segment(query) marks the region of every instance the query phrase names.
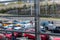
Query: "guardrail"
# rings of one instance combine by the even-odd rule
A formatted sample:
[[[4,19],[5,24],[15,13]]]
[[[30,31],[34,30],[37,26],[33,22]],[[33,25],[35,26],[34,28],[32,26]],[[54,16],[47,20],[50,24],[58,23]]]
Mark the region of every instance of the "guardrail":
[[[17,32],[26,33],[31,34],[35,34],[35,32],[25,32],[14,30],[0,30],[1,31],[10,32]],[[45,33],[41,32],[36,33],[39,34],[47,34],[53,36],[60,36],[60,33],[47,33],[43,32]],[[1,33],[2,32],[0,32],[0,33]]]

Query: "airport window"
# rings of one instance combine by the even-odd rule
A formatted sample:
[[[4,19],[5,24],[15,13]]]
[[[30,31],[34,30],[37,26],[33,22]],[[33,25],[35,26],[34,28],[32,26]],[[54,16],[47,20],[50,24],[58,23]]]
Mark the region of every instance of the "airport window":
[[[28,39],[25,35],[27,33],[27,34],[30,34],[35,32],[35,27],[34,27],[35,25],[34,17],[32,15],[33,15],[34,12],[34,2],[32,1],[31,3],[30,1],[23,1],[23,0],[22,1],[0,1],[1,6],[0,6],[1,9],[0,11],[0,20],[1,20],[0,27],[1,28],[1,34],[6,37],[3,37],[3,39],[0,40],[6,40],[7,39],[7,40],[17,40],[17,39],[22,40],[23,39],[24,40],[25,38],[26,40]],[[11,37],[10,36],[9,37],[5,35],[8,35],[11,34]],[[29,29],[31,29],[31,31],[28,31]],[[27,16],[25,17],[25,16]],[[31,17],[32,16],[32,17]],[[32,29],[33,29],[33,30]],[[24,33],[24,34],[23,34]],[[20,36],[20,37],[19,37]],[[7,38],[6,38],[7,37]],[[22,38],[22,39],[21,39]],[[24,39],[23,38],[24,38]],[[27,38],[27,39],[26,38]]]
[[[40,22],[43,22],[41,24],[44,26],[45,25],[45,27],[48,30],[48,32],[46,31],[46,33],[43,33],[43,34],[48,34],[50,36],[50,40],[58,40],[58,38],[60,36],[60,34],[59,34],[60,32],[59,32],[59,29],[60,27],[59,27],[60,25],[59,25],[60,23],[59,23],[59,18],[60,18],[59,14],[60,12],[59,12],[60,6],[59,5],[60,5],[59,3],[60,1],[59,0],[46,0],[42,2],[40,1],[42,3],[44,3],[44,5],[43,4],[40,4],[40,11],[42,12],[40,14],[42,17],[40,17]],[[46,24],[48,24],[48,22],[51,23],[51,24],[49,24],[49,26],[47,27]],[[41,5],[43,5],[44,7],[41,7]],[[58,18],[58,20],[56,18]],[[45,22],[47,23],[45,24]],[[53,24],[52,26],[51,24]],[[53,26],[55,27],[53,28]],[[51,30],[50,28],[52,28]],[[51,37],[53,37],[52,39]],[[44,2],[46,2],[44,3]],[[46,4],[45,4],[46,3]],[[44,14],[43,14],[44,13]],[[41,14],[42,14],[42,15]],[[50,28],[49,27],[50,27]],[[59,35],[59,36],[58,35]],[[55,39],[56,38],[56,39]],[[60,39],[60,38],[59,39]]]
[[[56,16],[57,8],[57,4],[54,2],[56,1],[52,1],[47,0],[40,2],[40,8],[41,6],[40,10],[41,12],[40,16],[50,16],[48,17],[52,16],[51,17],[53,16],[53,18],[55,14]]]
[[[6,1],[8,0],[4,1],[1,0],[0,3],[0,38],[1,36],[0,40],[60,40],[59,35],[60,37],[60,17],[59,19],[60,15],[58,14],[60,14],[59,10],[60,12],[60,2],[59,4],[60,1],[58,0],[12,0]]]
[[[15,1],[11,2],[8,2],[0,3],[0,16],[13,16],[26,15],[33,15],[34,11],[33,13],[34,9],[34,1],[25,0],[27,1],[22,0],[18,2],[18,1],[13,2]]]

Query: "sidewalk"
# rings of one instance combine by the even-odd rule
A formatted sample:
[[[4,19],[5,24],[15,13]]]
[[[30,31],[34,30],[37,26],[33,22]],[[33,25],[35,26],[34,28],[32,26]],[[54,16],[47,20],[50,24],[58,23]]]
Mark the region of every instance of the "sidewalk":
[[[50,20],[55,21],[53,20],[57,21],[56,20],[60,21],[60,18],[42,18],[44,17],[40,18],[41,19]]]

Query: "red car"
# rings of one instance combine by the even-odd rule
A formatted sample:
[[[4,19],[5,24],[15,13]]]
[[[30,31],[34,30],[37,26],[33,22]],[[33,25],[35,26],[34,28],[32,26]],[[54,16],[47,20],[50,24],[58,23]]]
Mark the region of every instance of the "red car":
[[[60,37],[52,36],[50,36],[50,40],[60,40]]]
[[[7,37],[5,38],[8,38],[8,40],[11,40],[12,36],[12,32],[7,32],[3,34]],[[22,36],[22,33],[18,32],[20,33],[17,32],[14,32],[14,37]],[[9,30],[13,30],[11,29],[6,29]]]
[[[30,34],[24,33],[24,37],[28,37],[30,39],[35,40],[35,34]],[[40,34],[41,40],[49,40],[49,35],[45,34],[41,34],[41,36]],[[36,30],[32,29],[28,29],[28,30],[25,31],[27,32],[34,32]]]
[[[5,40],[6,38],[4,34],[0,34],[0,40]]]

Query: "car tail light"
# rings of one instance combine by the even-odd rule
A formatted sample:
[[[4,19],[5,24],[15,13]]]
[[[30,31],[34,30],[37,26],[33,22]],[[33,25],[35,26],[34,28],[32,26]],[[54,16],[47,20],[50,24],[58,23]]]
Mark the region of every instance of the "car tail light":
[[[14,35],[15,37],[19,35],[18,34],[17,32],[14,32]]]
[[[11,38],[12,36],[12,34],[7,34],[5,35],[7,38]]]
[[[45,37],[45,35],[41,35],[41,37]]]

